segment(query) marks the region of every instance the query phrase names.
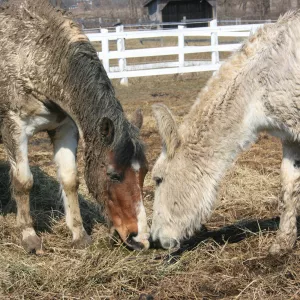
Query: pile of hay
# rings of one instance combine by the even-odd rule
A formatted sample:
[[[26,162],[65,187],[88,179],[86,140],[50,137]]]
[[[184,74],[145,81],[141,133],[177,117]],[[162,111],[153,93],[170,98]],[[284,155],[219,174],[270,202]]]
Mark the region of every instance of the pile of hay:
[[[20,246],[20,236],[15,224],[14,206],[10,201],[8,170],[7,163],[0,166],[0,299],[152,299],[300,299],[300,243],[298,242],[293,252],[282,256],[272,257],[268,255],[268,249],[274,238],[274,233],[265,233],[259,232],[238,243],[220,245],[210,240],[200,243],[194,251],[185,252],[177,262],[171,264],[164,259],[169,252],[160,250],[152,250],[141,252],[131,252],[122,246],[112,247],[109,242],[107,228],[102,222],[101,213],[88,194],[83,178],[83,160],[81,147],[78,155],[81,206],[85,225],[91,232],[94,244],[84,250],[71,250],[71,236],[64,223],[62,216],[62,205],[59,195],[59,187],[55,179],[55,167],[51,162],[53,149],[43,133],[32,141],[30,147],[30,159],[35,180],[31,204],[33,217],[37,220],[36,224],[47,250],[44,256],[27,255]],[[227,175],[220,190],[218,205],[207,227],[210,231],[244,219],[263,219],[278,216],[277,201],[280,187],[279,176],[281,149],[278,141],[263,134],[258,143],[240,157],[236,165]],[[160,141],[151,112],[151,103],[165,102],[180,119],[188,110],[207,77],[199,76],[187,76],[183,80],[178,77],[166,77],[138,79],[128,89],[117,85],[117,92],[126,112],[132,112],[141,105],[144,109],[145,124],[141,134],[147,145],[147,154],[151,168],[160,150]],[[149,173],[145,182],[145,204],[150,224],[151,219],[154,187]],[[0,150],[0,160],[5,162],[5,156],[1,145]]]

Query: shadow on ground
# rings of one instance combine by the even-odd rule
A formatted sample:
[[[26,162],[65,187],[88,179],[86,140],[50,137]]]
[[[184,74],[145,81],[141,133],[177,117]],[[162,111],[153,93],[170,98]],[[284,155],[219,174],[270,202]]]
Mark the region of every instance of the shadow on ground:
[[[51,231],[51,224],[53,223],[53,219],[57,220],[64,217],[64,211],[59,182],[46,174],[38,167],[32,167],[31,169],[34,179],[34,185],[30,194],[30,202],[31,214],[34,220],[35,227],[39,232],[46,231]],[[16,213],[16,203],[11,197],[10,181],[9,172],[10,168],[8,163],[0,163],[0,214]],[[80,209],[86,231],[90,234],[95,223],[105,223],[104,217],[102,216],[100,206],[95,203],[86,200],[83,196],[79,194]]]
[[[258,233],[264,233],[268,232],[277,231],[279,227],[280,218],[278,217],[269,219],[265,219],[243,220],[231,225],[223,227],[217,230],[213,231],[208,231],[205,227],[199,232],[189,239],[182,242],[179,249],[167,255],[165,258],[167,260],[171,263],[178,261],[177,260],[184,252],[193,250],[201,243],[208,240],[212,240],[218,244],[222,245],[226,243],[236,243],[241,241],[245,239]],[[300,235],[300,215],[297,218],[297,222],[298,238]],[[156,249],[156,244],[152,246]]]

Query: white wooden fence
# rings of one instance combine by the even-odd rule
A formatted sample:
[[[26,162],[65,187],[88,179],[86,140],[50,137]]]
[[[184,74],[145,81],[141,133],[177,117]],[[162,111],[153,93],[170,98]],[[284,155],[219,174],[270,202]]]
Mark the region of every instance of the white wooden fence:
[[[160,75],[182,73],[209,71],[217,70],[222,62],[219,59],[219,52],[231,52],[236,50],[240,47],[241,43],[225,43],[219,44],[218,37],[248,37],[250,33],[255,31],[264,24],[221,26],[217,26],[216,20],[210,21],[210,27],[190,28],[184,28],[184,26],[178,26],[178,29],[141,31],[131,31],[125,32],[122,26],[118,26],[115,32],[110,32],[106,29],[102,29],[100,33],[93,33],[87,34],[88,38],[93,42],[98,41],[102,43],[102,51],[97,53],[100,59],[101,59],[104,67],[108,74],[109,78],[121,78],[121,83],[127,84],[129,77],[134,77]],[[164,37],[176,37],[178,41],[178,46],[173,46],[152,48],[134,49],[125,49],[125,40],[134,39],[161,38]],[[125,59],[132,58],[166,56],[168,55],[176,55],[179,60],[168,62],[160,62],[144,64],[127,64]],[[191,46],[185,45],[185,37],[209,37],[210,41],[210,45],[206,46]],[[207,52],[211,53],[211,60],[192,61],[186,60],[184,55],[194,53],[205,53]],[[117,41],[117,50],[110,50],[110,41]],[[118,59],[118,66],[110,66],[110,60]]]

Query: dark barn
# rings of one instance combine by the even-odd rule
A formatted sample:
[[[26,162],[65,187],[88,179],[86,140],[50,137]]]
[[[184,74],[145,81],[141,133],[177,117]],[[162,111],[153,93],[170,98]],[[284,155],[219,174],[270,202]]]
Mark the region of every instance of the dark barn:
[[[148,8],[148,12],[150,20],[160,23],[163,22],[181,22],[185,17],[188,22],[188,20],[203,19],[211,19],[216,18],[216,0],[212,1],[200,0],[147,0],[143,5]],[[200,26],[200,24],[196,24],[196,26]],[[208,24],[206,22],[205,26]]]

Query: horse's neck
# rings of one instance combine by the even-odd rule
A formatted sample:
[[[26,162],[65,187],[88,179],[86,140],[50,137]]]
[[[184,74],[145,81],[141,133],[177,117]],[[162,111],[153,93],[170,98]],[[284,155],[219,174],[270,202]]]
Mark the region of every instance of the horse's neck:
[[[239,154],[256,140],[259,131],[264,127],[265,121],[264,109],[261,96],[265,92],[249,79],[243,77],[242,73],[236,73],[234,77],[226,80],[218,75],[210,81],[208,89],[204,90],[179,129],[184,140],[184,144],[190,153],[197,153],[196,163],[204,172],[209,174],[215,181],[219,181],[223,176],[226,171],[233,163]]]
[[[88,42],[77,43],[79,45],[70,46],[66,54],[70,57],[65,68],[69,72],[62,72],[62,76],[56,80],[54,80],[50,89],[49,93],[58,93],[55,91],[62,91],[62,97],[56,96],[53,97],[54,101],[58,103],[74,120],[80,131],[85,143],[92,141],[96,143],[100,138],[100,127],[101,121],[104,116],[110,118],[115,123],[121,123],[124,118],[122,107],[115,96],[113,88],[109,79],[95,52],[92,47]],[[95,147],[100,145],[91,145]]]
[[[103,117],[109,118],[113,123],[114,128],[112,128],[115,142],[119,137],[124,128],[124,122],[127,122],[120,104],[115,97],[113,93],[110,92],[101,96],[98,92],[94,95],[89,94],[80,98],[74,98],[69,104],[69,111],[71,111],[74,120],[79,129],[81,137],[83,138],[86,149],[87,148],[93,149],[92,151],[100,154],[101,150],[106,150],[107,146],[103,144],[101,124]],[[94,88],[99,90],[101,87],[97,86]]]

